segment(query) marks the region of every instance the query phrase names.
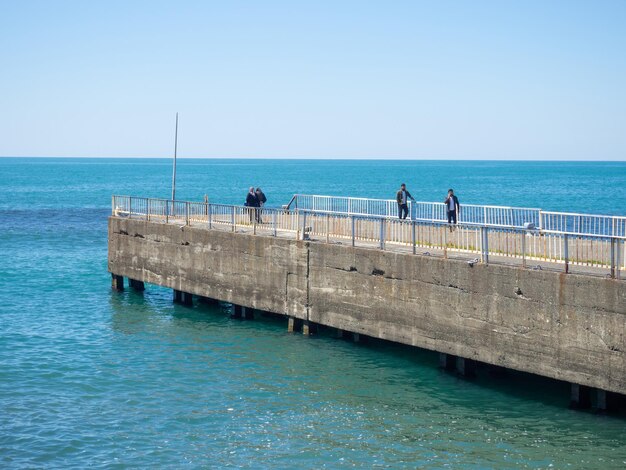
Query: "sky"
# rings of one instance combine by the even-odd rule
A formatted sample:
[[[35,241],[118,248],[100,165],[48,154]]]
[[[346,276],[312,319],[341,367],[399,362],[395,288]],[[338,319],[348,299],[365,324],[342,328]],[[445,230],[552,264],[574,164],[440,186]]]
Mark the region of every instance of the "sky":
[[[60,1],[0,0],[0,156],[169,157],[173,155],[175,114],[179,112],[178,157],[311,158],[626,160],[626,0],[424,1],[271,1]]]

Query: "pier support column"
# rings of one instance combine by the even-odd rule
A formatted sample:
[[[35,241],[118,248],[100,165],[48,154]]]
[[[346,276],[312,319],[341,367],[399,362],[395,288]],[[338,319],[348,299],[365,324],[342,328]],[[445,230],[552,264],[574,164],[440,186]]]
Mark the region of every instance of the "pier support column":
[[[591,404],[591,391],[590,387],[573,383],[571,385],[570,408],[577,409],[586,409],[590,408]]]
[[[112,289],[118,291],[123,291],[124,289],[124,280],[123,276],[120,276],[112,273]]]
[[[250,320],[254,320],[254,309],[246,307],[241,307],[242,309],[242,313],[243,319]]]
[[[476,362],[473,360],[460,357],[456,357],[456,369],[458,374],[464,377],[470,378],[475,376]]]
[[[608,407],[608,395],[606,391],[600,389],[596,389],[596,407],[598,411],[602,412],[607,411]]]
[[[341,328],[336,328],[333,336],[338,339],[342,339],[344,336],[344,330],[340,329]]]
[[[193,303],[193,298],[192,294],[174,289],[174,299],[173,299],[175,303],[180,303],[187,306],[191,306]]]
[[[313,322],[307,321],[309,320],[304,320],[302,326],[302,331],[303,335],[308,336],[317,333],[317,324]]]
[[[293,333],[299,330],[303,327],[303,323],[302,320],[290,316],[289,318],[288,316],[288,331],[289,333]]]
[[[242,319],[242,306],[236,304],[232,304],[232,311],[231,318],[238,319]]]
[[[601,413],[606,412],[612,412],[618,410],[620,407],[618,403],[618,396],[614,393],[599,389],[596,389],[596,407],[597,411]]]
[[[452,371],[455,369],[456,365],[456,356],[450,354],[444,353],[439,353],[439,367],[443,369],[448,371]]]
[[[353,340],[355,343],[359,343],[361,340],[360,334],[355,332],[353,334]]]
[[[140,292],[145,290],[145,286],[143,281],[134,280],[129,278],[129,283],[130,287],[134,289],[136,291]]]
[[[193,304],[193,295],[190,293],[184,292],[183,290],[182,294],[181,303],[186,306],[192,306]]]

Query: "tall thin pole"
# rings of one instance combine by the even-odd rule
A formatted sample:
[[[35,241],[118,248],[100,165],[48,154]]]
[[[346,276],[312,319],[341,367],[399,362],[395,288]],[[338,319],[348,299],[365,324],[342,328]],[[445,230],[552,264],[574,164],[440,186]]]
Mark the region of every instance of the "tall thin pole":
[[[177,142],[178,120],[178,111],[176,114],[175,137],[175,141],[174,156],[173,165],[172,188],[172,201],[175,201],[176,176],[176,172],[177,150]]]

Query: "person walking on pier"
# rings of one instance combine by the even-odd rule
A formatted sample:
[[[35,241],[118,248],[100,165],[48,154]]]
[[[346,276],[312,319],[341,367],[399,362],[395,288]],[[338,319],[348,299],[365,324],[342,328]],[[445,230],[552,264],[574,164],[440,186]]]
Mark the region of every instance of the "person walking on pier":
[[[448,224],[457,224],[458,214],[460,211],[460,205],[457,197],[454,193],[453,189],[449,189],[448,194],[443,204],[446,204],[447,216]],[[453,231],[452,225],[450,225],[450,231]]]
[[[402,183],[400,188],[401,189],[397,191],[396,198],[398,206],[399,219],[406,219],[409,212],[407,201],[410,199],[415,202],[415,200],[410,193],[406,189],[405,183]]]
[[[267,199],[260,187],[256,187],[256,196],[259,204],[259,208],[257,214],[257,222],[259,223],[263,223],[262,220],[262,208],[265,204],[267,201]]]
[[[254,187],[250,187],[246,197],[246,201],[245,204],[248,208],[250,220],[251,223],[258,218],[257,212],[259,207],[260,207],[258,198],[256,193]]]

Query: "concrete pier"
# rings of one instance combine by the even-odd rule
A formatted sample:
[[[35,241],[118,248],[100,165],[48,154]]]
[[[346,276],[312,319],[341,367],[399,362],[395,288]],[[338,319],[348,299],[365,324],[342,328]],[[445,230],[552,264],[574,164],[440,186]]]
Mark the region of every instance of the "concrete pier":
[[[113,286],[123,286],[122,276],[251,308],[289,316],[290,331],[299,331],[298,320],[437,351],[462,360],[462,372],[467,373],[475,361],[532,373],[600,390],[626,394],[626,281],[496,264],[470,264],[465,261],[351,246],[349,239],[344,245],[223,231],[191,226],[180,226],[112,216],[109,220],[109,270],[113,275]],[[585,404],[584,388],[577,401]]]

